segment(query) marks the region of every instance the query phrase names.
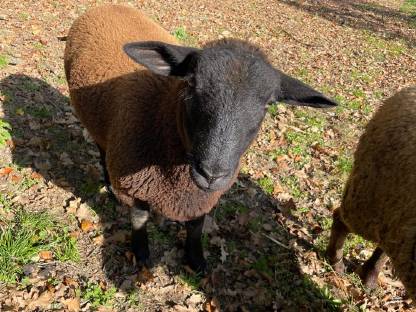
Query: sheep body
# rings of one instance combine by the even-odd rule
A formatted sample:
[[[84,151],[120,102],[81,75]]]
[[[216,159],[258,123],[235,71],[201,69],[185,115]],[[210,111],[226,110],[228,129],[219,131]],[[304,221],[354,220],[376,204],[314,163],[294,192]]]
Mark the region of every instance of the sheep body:
[[[360,140],[354,156],[355,160],[353,168],[346,186],[341,207],[334,213],[334,222],[328,254],[332,263],[336,264],[342,260],[342,250],[343,240],[347,232],[357,233],[365,238],[374,242],[390,257],[398,275],[411,294],[415,296],[416,284],[415,252],[416,234],[416,197],[414,193],[416,187],[416,86],[402,90],[385,102],[378,110],[368,124]],[[339,251],[335,257],[335,249]]]
[[[134,62],[121,50],[125,43],[138,40],[145,41],[155,40],[171,43],[177,43],[172,36],[137,10],[121,6],[112,5],[92,9],[75,21],[69,33],[65,54],[65,68],[70,91],[71,102],[78,117],[101,149],[106,152],[106,161],[111,183],[115,194],[125,205],[134,206],[139,202],[147,202],[155,212],[173,220],[182,221],[190,220],[209,212],[216,203],[222,192],[204,192],[193,183],[190,175],[189,165],[185,163],[185,152],[177,126],[180,111],[178,97],[183,87],[184,81],[168,77],[155,76],[142,66]]]

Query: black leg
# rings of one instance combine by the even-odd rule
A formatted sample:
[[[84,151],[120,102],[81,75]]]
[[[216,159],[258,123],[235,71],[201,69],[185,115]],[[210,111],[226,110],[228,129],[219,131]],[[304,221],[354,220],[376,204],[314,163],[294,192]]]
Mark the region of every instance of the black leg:
[[[378,276],[388,258],[381,248],[377,247],[374,251],[372,255],[357,271],[358,274],[362,280],[364,285],[369,288],[373,289],[377,287],[378,281]]]
[[[202,231],[205,218],[205,215],[203,216],[191,221],[188,221],[185,223],[187,234],[185,246],[185,262],[196,272],[204,273],[206,269],[206,262],[203,255],[203,251],[201,239]]]
[[[109,176],[106,165],[106,156],[105,152],[102,148],[97,145],[100,155],[100,163],[103,169],[104,175],[104,181],[108,188],[111,184],[110,181]]]
[[[132,250],[134,254],[139,265],[144,265],[151,268],[151,262],[150,257],[148,237],[146,226],[149,215],[148,210],[141,207],[131,207],[131,213],[132,233],[131,238]]]
[[[330,264],[331,264],[336,272],[340,273],[344,273],[343,252],[343,246],[346,238],[349,231],[348,229],[342,221],[339,214],[339,210],[335,210],[333,217],[333,224],[331,230],[330,241],[326,251],[326,254]]]

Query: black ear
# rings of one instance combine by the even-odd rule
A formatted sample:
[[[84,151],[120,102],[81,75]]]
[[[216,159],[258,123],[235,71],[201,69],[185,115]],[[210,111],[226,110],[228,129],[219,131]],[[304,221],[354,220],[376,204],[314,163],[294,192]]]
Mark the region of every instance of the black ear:
[[[333,107],[338,105],[337,103],[311,87],[304,83],[281,72],[276,70],[277,77],[280,82],[279,86],[275,93],[275,100],[284,102],[289,104],[296,105],[316,107],[316,108]]]
[[[174,76],[184,76],[188,73],[193,60],[198,53],[198,49],[188,47],[173,45],[161,42],[153,41],[147,41],[143,42],[133,42],[124,45],[123,49],[128,56],[136,62],[144,66],[154,73],[165,76],[173,75]]]

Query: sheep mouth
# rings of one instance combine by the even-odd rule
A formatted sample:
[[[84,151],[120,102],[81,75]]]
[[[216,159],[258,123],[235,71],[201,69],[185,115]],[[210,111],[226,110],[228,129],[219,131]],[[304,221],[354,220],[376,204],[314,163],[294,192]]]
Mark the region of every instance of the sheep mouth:
[[[193,165],[190,169],[192,179],[198,188],[206,192],[225,191],[228,187],[231,181],[232,175],[227,174],[213,178],[208,177],[200,171],[198,167],[193,167]]]

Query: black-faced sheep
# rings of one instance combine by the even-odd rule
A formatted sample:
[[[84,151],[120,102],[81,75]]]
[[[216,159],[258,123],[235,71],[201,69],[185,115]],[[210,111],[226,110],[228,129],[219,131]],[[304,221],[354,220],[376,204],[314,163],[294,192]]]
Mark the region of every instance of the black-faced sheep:
[[[137,10],[122,6],[110,5],[92,9],[75,21],[68,35],[65,53],[65,69],[70,91],[71,102],[80,120],[88,130],[100,149],[114,193],[123,204],[132,207],[132,247],[137,259],[148,264],[149,254],[146,224],[149,209],[168,218],[179,221],[186,221],[187,237],[185,247],[185,258],[192,268],[198,270],[205,267],[200,238],[205,214],[209,212],[237,177],[240,158],[255,137],[266,112],[266,103],[279,100],[294,104],[318,107],[334,106],[334,102],[301,82],[273,68],[258,48],[239,40],[221,40],[209,43],[202,49],[180,46],[171,35]]]
[[[371,241],[375,242],[378,246],[371,257],[363,266],[360,274],[365,284],[370,287],[375,287],[379,271],[387,260],[386,254],[390,257],[398,276],[402,281],[411,295],[415,299],[416,281],[416,197],[414,193],[416,188],[416,86],[402,90],[388,100],[381,106],[367,126],[364,133],[360,139],[355,155],[355,162],[345,190],[342,203],[339,209],[335,211],[330,241],[327,251],[327,256],[337,272],[342,272],[344,268],[343,259],[343,246],[346,236],[350,232],[356,233]]]

